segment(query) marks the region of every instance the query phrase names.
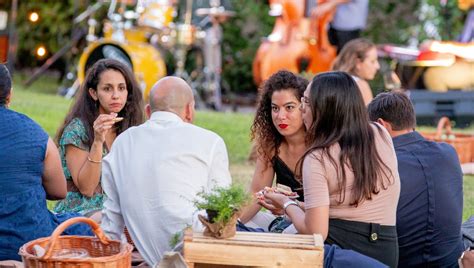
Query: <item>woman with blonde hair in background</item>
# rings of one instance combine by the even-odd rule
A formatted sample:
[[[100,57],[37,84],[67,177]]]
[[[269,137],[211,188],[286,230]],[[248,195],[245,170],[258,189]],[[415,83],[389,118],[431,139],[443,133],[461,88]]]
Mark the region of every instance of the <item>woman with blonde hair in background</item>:
[[[368,81],[373,80],[377,72],[381,68],[378,62],[377,51],[375,44],[368,40],[363,38],[359,38],[351,41],[346,44],[338,55],[333,64],[333,70],[338,71],[343,71],[349,73],[355,80],[362,94],[365,105],[367,106],[373,98],[373,94]]]

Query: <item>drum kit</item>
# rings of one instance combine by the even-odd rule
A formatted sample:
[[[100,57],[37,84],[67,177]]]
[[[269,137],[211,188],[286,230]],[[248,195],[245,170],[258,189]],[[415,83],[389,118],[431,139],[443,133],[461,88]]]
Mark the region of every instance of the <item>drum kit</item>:
[[[196,9],[195,14],[210,23],[210,26],[195,25],[191,23],[193,0],[186,0],[186,9],[184,13],[184,20],[177,19],[177,9],[172,0],[138,0],[133,10],[126,10],[126,3],[113,0],[109,3],[107,18],[103,24],[103,38],[98,38],[95,33],[98,22],[89,17],[88,23],[89,29],[86,39],[88,43],[79,60],[76,86],[83,81],[88,68],[97,61],[104,58],[111,58],[119,60],[131,67],[142,88],[146,100],[152,86],[157,80],[166,75],[175,75],[183,78],[190,84],[194,91],[198,108],[212,108],[218,110],[222,108],[221,87],[221,54],[222,32],[221,24],[234,15],[233,11],[227,10],[222,6],[219,0],[209,0],[209,7]],[[88,17],[92,14],[82,14],[77,17]],[[190,60],[194,60],[193,64],[188,64]],[[94,11],[85,11],[91,13]]]

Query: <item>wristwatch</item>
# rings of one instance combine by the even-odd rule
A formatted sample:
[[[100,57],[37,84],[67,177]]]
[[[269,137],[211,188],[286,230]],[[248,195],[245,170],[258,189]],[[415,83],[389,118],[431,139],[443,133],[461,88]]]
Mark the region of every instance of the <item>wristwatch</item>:
[[[299,206],[297,202],[293,200],[288,200],[290,201],[285,202],[283,206],[283,209],[286,215],[286,210],[288,206],[293,205],[297,206],[298,208]]]

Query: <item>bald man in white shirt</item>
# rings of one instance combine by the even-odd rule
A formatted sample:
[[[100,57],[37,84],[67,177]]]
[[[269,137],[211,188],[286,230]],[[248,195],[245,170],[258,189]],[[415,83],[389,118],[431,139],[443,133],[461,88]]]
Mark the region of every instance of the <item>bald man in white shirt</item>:
[[[216,134],[192,124],[194,116],[194,97],[191,89],[185,81],[176,77],[164,77],[156,83],[150,93],[150,102],[146,109],[149,120],[140,126],[130,128],[117,137],[109,154],[103,159],[102,174],[102,182],[103,188],[108,197],[104,205],[102,227],[108,236],[114,239],[121,239],[125,224],[137,248],[147,263],[151,266],[159,263],[165,251],[171,250],[169,240],[178,232],[191,225],[198,226],[195,207],[192,203],[198,191],[211,189],[217,186],[230,186],[231,178],[228,167],[228,155],[223,139]]]

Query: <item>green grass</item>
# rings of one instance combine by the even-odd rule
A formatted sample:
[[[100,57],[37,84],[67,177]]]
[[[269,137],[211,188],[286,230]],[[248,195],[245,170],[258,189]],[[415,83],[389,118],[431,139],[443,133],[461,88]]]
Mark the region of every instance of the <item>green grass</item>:
[[[33,92],[20,89],[22,88],[14,87],[11,109],[27,115],[40,124],[51,137],[53,138],[58,128],[64,119],[70,107],[71,101],[59,96]]]
[[[240,164],[245,163],[249,153],[251,145],[249,139],[250,127],[253,119],[253,115],[247,114],[227,113],[205,112],[197,112],[195,119],[195,124],[218,133],[225,141],[229,154],[230,163],[238,163]]]
[[[467,220],[470,216],[474,215],[474,175],[470,175],[468,176],[464,176],[464,185],[463,183],[464,189],[463,187],[464,194],[464,198],[463,217],[463,221]]]
[[[198,111],[196,115],[195,124],[211,130],[219,134],[224,140],[228,150],[230,162],[230,168],[234,181],[245,183],[249,183],[253,173],[254,165],[246,163],[246,159],[250,150],[249,129],[254,115],[248,114],[224,113],[206,112]],[[15,76],[14,87],[14,94],[11,107],[14,110],[27,115],[40,124],[47,132],[50,136],[54,137],[57,129],[61,123],[69,109],[71,101],[55,95],[51,94],[56,92],[56,86],[50,80],[46,80],[41,79],[38,83],[33,84],[29,89],[25,89],[22,84],[23,77]],[[464,201],[463,220],[474,214],[474,176],[464,176]],[[420,127],[419,130],[431,132],[436,130],[431,127]],[[474,126],[460,131],[471,133]]]

